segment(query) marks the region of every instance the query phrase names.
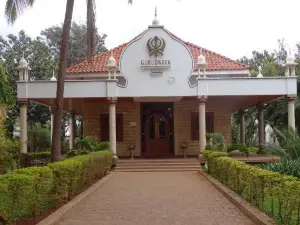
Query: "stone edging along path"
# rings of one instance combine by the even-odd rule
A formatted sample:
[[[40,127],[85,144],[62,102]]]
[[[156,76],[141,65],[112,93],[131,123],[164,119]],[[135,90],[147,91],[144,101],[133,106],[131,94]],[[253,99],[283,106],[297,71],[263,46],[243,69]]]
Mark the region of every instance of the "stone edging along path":
[[[85,198],[91,194],[103,185],[111,178],[112,174],[113,173],[110,173],[108,174],[96,183],[80,194],[78,195],[70,201],[57,210],[40,222],[36,225],[52,225],[57,224],[62,217],[77,204],[83,200]]]
[[[227,198],[231,202],[244,214],[249,218],[256,224],[261,225],[276,225],[272,218],[271,218],[258,209],[251,205],[250,203],[243,199],[237,194],[233,191],[228,188],[217,180],[212,177],[204,171],[199,169],[198,173],[207,179],[210,184],[214,187]]]

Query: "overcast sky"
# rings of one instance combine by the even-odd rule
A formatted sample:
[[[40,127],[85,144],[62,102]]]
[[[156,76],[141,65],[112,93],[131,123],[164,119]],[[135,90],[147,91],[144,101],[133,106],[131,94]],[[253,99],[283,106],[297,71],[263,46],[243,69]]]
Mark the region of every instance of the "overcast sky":
[[[298,41],[300,42],[300,30],[297,26],[300,20],[300,15],[298,11],[300,7],[300,0],[294,0],[179,0],[134,0],[133,5],[128,5],[126,0],[96,0],[97,6],[96,24],[100,32],[108,34],[106,44],[109,49],[128,41],[147,28],[153,19],[155,5],[158,9],[158,18],[161,24],[167,29],[182,39],[193,43],[231,58],[236,59],[246,55],[250,55],[252,50],[273,49],[277,48],[277,40],[284,38],[289,45],[293,48]],[[36,3],[32,9],[26,11],[13,26],[7,26],[4,16],[4,8],[6,0],[0,0],[0,35],[6,35],[9,33],[15,33],[22,29],[29,35],[33,37],[37,36],[42,29],[61,23],[64,18],[65,4],[67,0],[36,0]],[[73,19],[77,21],[85,21],[86,13],[86,0],[75,0],[74,16]]]

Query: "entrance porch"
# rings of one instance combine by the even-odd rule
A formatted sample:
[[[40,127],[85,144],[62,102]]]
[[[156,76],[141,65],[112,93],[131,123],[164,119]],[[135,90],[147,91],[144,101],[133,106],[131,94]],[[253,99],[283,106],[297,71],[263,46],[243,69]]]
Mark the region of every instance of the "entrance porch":
[[[64,104],[65,110],[70,112],[74,115],[82,115],[84,119],[83,128],[83,136],[94,136],[101,141],[110,141],[110,127],[109,122],[111,106],[115,107],[115,112],[113,111],[116,123],[116,152],[118,157],[130,157],[131,153],[130,148],[133,148],[133,156],[141,158],[171,158],[184,155],[182,144],[187,147],[185,152],[187,156],[197,156],[201,153],[200,148],[207,143],[201,143],[199,131],[199,127],[205,125],[204,133],[220,133],[224,136],[226,145],[231,143],[231,116],[233,112],[242,111],[253,106],[257,106],[262,107],[264,103],[276,100],[281,97],[278,95],[270,96],[211,96],[204,101],[195,97],[178,97],[134,98],[119,98],[112,101],[105,98],[79,98],[65,99]],[[52,99],[31,99],[51,107]],[[198,110],[204,105],[205,114],[205,121],[201,121],[201,110]],[[241,139],[245,130],[241,126]],[[74,136],[72,136],[70,142],[74,143]],[[71,134],[75,134],[71,127]],[[71,144],[70,149],[75,145]]]

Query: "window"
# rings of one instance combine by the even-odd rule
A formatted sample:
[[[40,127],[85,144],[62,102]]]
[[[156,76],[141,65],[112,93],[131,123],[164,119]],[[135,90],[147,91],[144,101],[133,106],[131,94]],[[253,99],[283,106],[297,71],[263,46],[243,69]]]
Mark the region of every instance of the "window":
[[[192,113],[191,116],[191,140],[199,140],[199,113]],[[213,112],[206,112],[206,133],[213,133],[214,131],[214,122],[213,124],[214,119]]]
[[[100,117],[100,141],[109,141],[109,115],[107,114],[101,114]],[[116,138],[117,142],[123,142],[123,114],[119,113],[117,113],[116,116]]]

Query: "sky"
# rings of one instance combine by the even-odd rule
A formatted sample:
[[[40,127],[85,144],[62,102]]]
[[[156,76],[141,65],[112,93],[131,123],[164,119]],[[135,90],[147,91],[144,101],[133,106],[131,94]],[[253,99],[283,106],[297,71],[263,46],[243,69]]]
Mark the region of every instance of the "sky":
[[[277,49],[277,39],[284,39],[288,45],[288,48],[296,49],[295,46],[298,41],[300,42],[300,30],[297,26],[300,20],[300,15],[297,11],[300,7],[300,0],[199,0],[133,0],[133,4],[129,5],[127,0],[96,0],[97,7],[96,14],[96,23],[99,33],[107,33],[106,47],[110,49],[130,40],[143,31],[151,24],[154,17],[154,10],[157,6],[158,18],[161,25],[174,34],[185,41],[195,44],[233,59],[237,59],[245,55],[250,56],[253,50],[261,50],[265,49],[270,50]],[[4,9],[6,0],[0,0],[0,35],[6,35],[10,33],[16,33],[22,29],[31,37],[35,37],[39,35],[41,30],[63,22],[65,10],[66,0],[36,0],[34,7],[24,12],[13,26],[7,24],[4,15]],[[85,22],[86,16],[86,0],[75,0],[75,4],[73,20]]]

